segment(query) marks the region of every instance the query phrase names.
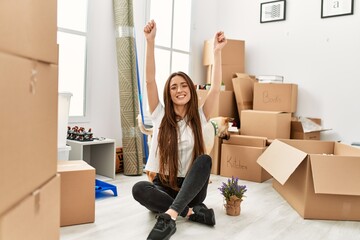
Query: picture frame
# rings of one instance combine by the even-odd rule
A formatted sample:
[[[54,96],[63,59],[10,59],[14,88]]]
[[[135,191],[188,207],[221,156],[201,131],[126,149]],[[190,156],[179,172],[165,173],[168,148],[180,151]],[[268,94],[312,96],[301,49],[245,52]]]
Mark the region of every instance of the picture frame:
[[[342,16],[348,15],[352,15],[353,13],[354,0],[321,0],[321,18],[326,18]]]
[[[277,0],[275,1],[265,2],[261,3],[260,8],[260,23],[265,23],[279,21],[284,21],[286,18],[286,1],[284,0]]]

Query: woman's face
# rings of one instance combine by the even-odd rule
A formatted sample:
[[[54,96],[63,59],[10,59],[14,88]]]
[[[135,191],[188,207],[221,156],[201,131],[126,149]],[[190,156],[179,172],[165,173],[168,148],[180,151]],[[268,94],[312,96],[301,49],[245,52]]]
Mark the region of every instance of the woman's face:
[[[172,100],[174,104],[179,105],[184,105],[188,103],[191,97],[191,95],[189,87],[185,79],[181,76],[175,76],[171,79],[170,84],[170,95]]]

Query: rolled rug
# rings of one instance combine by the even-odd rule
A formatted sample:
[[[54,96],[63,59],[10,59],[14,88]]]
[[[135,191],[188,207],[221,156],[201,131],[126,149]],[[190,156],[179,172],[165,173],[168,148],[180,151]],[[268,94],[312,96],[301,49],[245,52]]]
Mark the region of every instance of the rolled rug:
[[[134,31],[133,16],[133,5],[132,0],[113,0],[114,14],[115,18],[116,34],[117,61],[118,69],[119,92],[120,100],[120,109],[122,132],[123,153],[124,175],[139,175],[143,174],[143,137],[137,126],[137,117],[139,113],[139,104],[137,67]]]

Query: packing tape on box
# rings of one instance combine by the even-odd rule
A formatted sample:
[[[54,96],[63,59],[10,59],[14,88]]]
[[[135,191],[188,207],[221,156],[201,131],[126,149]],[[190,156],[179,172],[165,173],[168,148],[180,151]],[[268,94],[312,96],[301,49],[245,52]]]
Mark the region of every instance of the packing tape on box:
[[[37,77],[37,73],[38,73],[36,69],[37,67],[37,63],[38,62],[34,61],[33,67],[31,71],[30,86],[30,91],[34,96],[35,94],[36,89]]]
[[[40,189],[36,189],[32,194],[33,195],[35,200],[34,201],[34,207],[36,211],[39,211],[40,207],[40,203],[41,191]]]

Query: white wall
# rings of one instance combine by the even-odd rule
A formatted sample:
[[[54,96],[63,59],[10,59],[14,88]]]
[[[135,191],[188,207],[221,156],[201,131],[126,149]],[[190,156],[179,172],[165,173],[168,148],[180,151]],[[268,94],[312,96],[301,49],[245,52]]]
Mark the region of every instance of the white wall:
[[[204,40],[211,39],[216,31],[219,30],[217,26],[217,20],[219,12],[217,10],[217,5],[215,1],[203,0],[197,0],[192,2],[192,26],[191,33],[192,37],[191,50],[192,54],[190,67],[191,65],[192,67],[189,74],[195,83],[204,83],[206,75],[206,70],[202,64],[203,48]]]
[[[225,14],[218,18],[218,24],[223,27],[228,36],[235,39],[242,39],[246,41],[246,72],[253,74],[276,74],[283,75],[286,82],[297,83],[299,87],[298,106],[297,115],[307,117],[320,117],[325,128],[334,129],[321,135],[324,139],[339,140],[349,143],[360,140],[360,111],[358,99],[360,87],[358,71],[360,59],[360,33],[355,26],[360,20],[360,5],[355,3],[354,15],[324,19],[320,18],[321,8],[321,1],[308,0],[296,1],[287,0],[286,20],[279,22],[260,24],[260,2],[251,0],[222,0],[218,7],[219,11]]]
[[[191,61],[193,67],[189,73],[196,83],[204,82],[205,76],[205,70],[202,64],[202,51],[203,41],[212,37],[216,30],[224,30],[228,38],[246,40],[246,72],[250,74],[276,74],[284,76],[286,82],[297,83],[299,87],[298,109],[297,115],[308,117],[317,117],[322,119],[324,127],[334,129],[322,135],[323,139],[338,140],[349,143],[360,140],[360,109],[357,101],[360,85],[356,70],[360,59],[360,33],[354,25],[360,21],[360,5],[355,4],[354,15],[324,19],[320,19],[320,10],[321,0],[287,1],[286,20],[279,22],[260,24],[260,2],[251,0],[195,0],[193,4],[192,39],[191,45],[193,53]],[[91,90],[91,121],[82,125],[92,127],[96,136],[102,136],[116,139],[118,147],[122,145],[121,136],[121,128],[115,44],[113,18],[112,0],[90,0],[88,59],[88,79]],[[133,0],[134,8],[134,20],[141,78],[143,78],[143,65],[144,43],[142,32],[145,21],[145,8],[146,0]]]
[[[78,123],[78,125],[88,128],[92,128],[95,137],[104,137],[116,139],[118,145],[120,138],[121,129],[120,120],[117,75],[115,39],[115,35],[113,17],[112,0],[89,0],[88,32],[87,55],[87,82],[89,85],[90,108],[89,117],[90,121],[86,123]]]
[[[87,81],[90,91],[89,105],[90,104],[89,122],[81,123],[71,123],[71,125],[76,125],[83,126],[87,129],[91,127],[95,137],[105,137],[115,139],[117,146],[122,146],[121,131],[119,90],[117,70],[116,49],[113,4],[113,0],[89,0],[88,33],[87,58],[88,56],[87,69]],[[138,3],[144,4],[146,1],[141,2],[136,0],[134,3],[134,18],[135,26],[138,20],[143,27],[145,16],[145,8]],[[144,47],[142,42],[137,44],[138,52],[143,52]],[[142,34],[142,28],[136,28],[136,35]],[[143,60],[139,58],[140,72],[142,72]]]

